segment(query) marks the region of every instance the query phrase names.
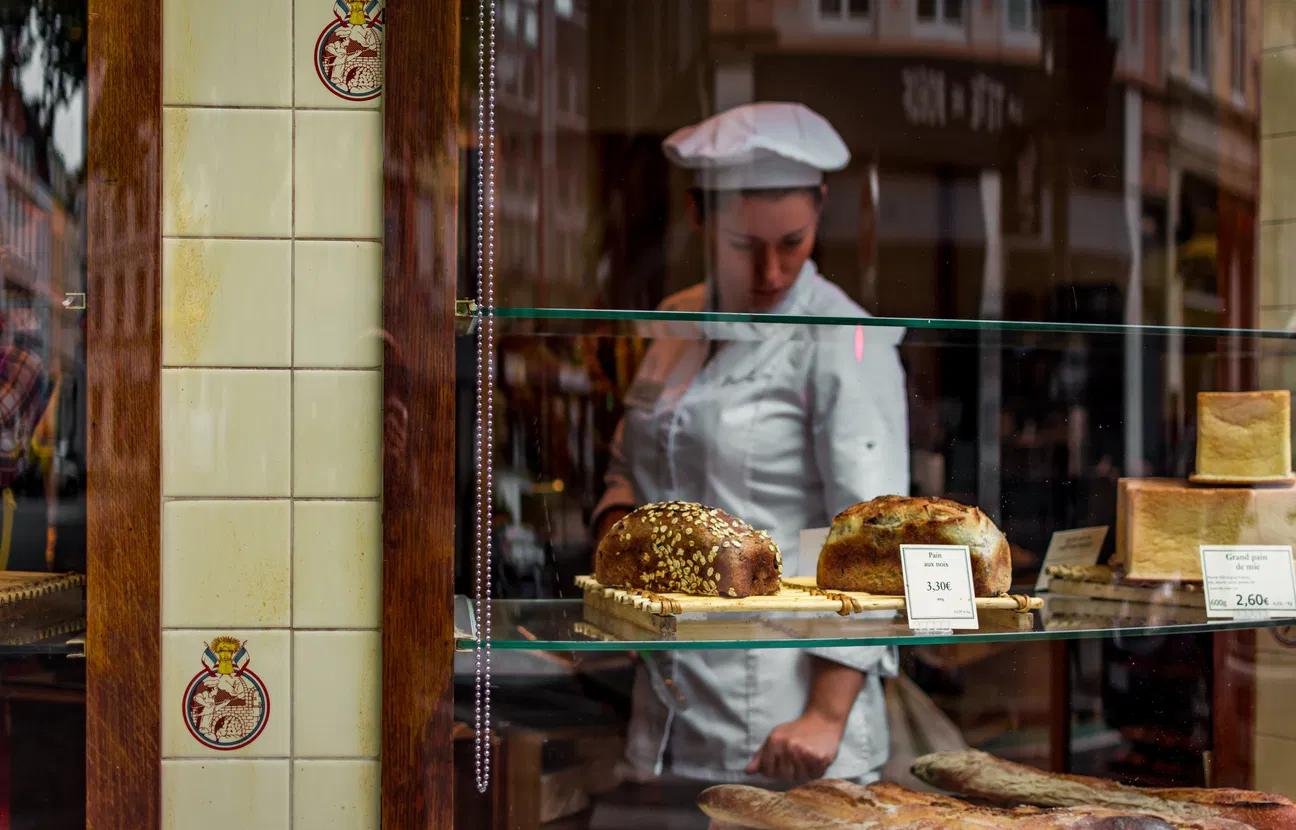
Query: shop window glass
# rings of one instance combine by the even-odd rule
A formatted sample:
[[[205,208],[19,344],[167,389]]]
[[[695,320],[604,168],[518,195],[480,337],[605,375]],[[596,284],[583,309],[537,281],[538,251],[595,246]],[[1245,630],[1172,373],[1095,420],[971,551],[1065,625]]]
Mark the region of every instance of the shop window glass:
[[[1247,12],[1245,0],[1230,0],[1230,51],[1231,87],[1238,94],[1245,93],[1247,68]]]
[[[1038,33],[1040,29],[1039,10],[1039,0],[1007,0],[1007,19],[1009,30],[1016,32],[1025,32]]]
[[[1211,0],[1188,0],[1189,69],[1193,75],[1203,79],[1210,79]]]
[[[1286,250],[1261,222],[1260,113],[1196,82],[1220,47],[1258,58],[1256,34],[1224,30],[1248,3],[1219,5],[1221,25],[1211,27],[1211,2],[961,2],[954,0],[763,2],[589,0],[573,16],[556,4],[537,4],[539,43],[525,54],[549,95],[499,100],[501,179],[515,198],[499,209],[494,482],[496,636],[519,660],[498,674],[499,739],[510,765],[499,797],[522,810],[533,781],[579,782],[580,797],[531,808],[555,827],[706,826],[693,794],[677,797],[671,780],[619,778],[636,673],[707,646],[674,629],[632,657],[613,650],[634,635],[599,624],[573,580],[591,571],[609,468],[629,463],[654,492],[734,500],[756,516],[782,491],[814,500],[814,511],[770,529],[798,551],[801,532],[831,523],[823,469],[858,471],[877,445],[779,449],[820,424],[796,408],[815,390],[789,369],[800,353],[734,366],[724,363],[781,337],[812,350],[839,334],[851,392],[880,383],[863,356],[888,332],[894,335],[907,417],[885,444],[907,453],[900,495],[942,497],[982,507],[1010,539],[1015,584],[1031,590],[1056,530],[1108,526],[1105,558],[1114,546],[1121,478],[1189,476],[1193,468],[1196,395],[1233,382],[1290,389],[1291,338],[1278,330],[1234,336],[1259,324],[1250,303],[1265,294],[1259,250]],[[1206,784],[1214,670],[1225,662],[1209,634],[1127,637],[1111,632],[1080,644],[944,642],[901,647],[897,670],[958,740],[1032,764],[1170,787]],[[662,152],[675,131],[752,102],[799,103],[832,124],[851,157],[799,193],[730,193]],[[754,289],[726,307],[724,255],[739,259],[745,280],[777,258],[748,238],[724,239],[716,212],[790,197],[816,233],[806,261],[851,322],[769,304]],[[460,228],[477,227],[475,110],[464,107]],[[455,527],[459,593],[472,594],[473,499],[464,486]],[[473,371],[460,372],[458,452],[460,482],[473,474]],[[717,395],[750,393],[750,407],[692,404],[703,371],[724,372]],[[1075,671],[1064,712],[1049,708],[1050,668]],[[696,360],[679,376],[655,377],[662,345]],[[664,768],[705,767],[698,744],[674,743]],[[723,643],[758,668],[779,657],[737,636]],[[474,233],[460,247],[462,297],[476,284]],[[471,667],[456,676],[457,716],[472,717]],[[762,631],[765,647],[804,627],[781,619]],[[464,54],[465,101],[475,101],[475,49]],[[831,610],[812,628],[830,637],[859,619],[836,620]],[[678,446],[702,419],[714,440]],[[554,658],[567,644],[607,654]],[[1267,325],[1274,330],[1292,316],[1285,300]],[[638,419],[634,440],[617,439],[618,428]],[[474,342],[458,341],[466,367]]]

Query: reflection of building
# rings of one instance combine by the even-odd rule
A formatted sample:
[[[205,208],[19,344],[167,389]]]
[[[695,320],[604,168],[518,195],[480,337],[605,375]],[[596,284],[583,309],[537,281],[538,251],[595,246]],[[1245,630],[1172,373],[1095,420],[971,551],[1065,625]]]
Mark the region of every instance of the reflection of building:
[[[4,170],[0,182],[0,239],[7,320],[15,331],[42,336],[42,359],[47,361],[58,344],[59,334],[51,309],[61,302],[65,291],[84,291],[84,272],[79,221],[76,216],[79,181],[68,174],[58,153],[39,134],[34,115],[23,102],[16,88],[6,84],[0,94],[3,117],[0,121],[0,165]],[[60,359],[79,359],[75,351],[59,354]]]
[[[712,0],[710,27],[715,64],[712,91],[717,109],[752,99],[800,100],[822,112],[843,133],[855,154],[851,168],[834,178],[819,260],[843,286],[879,312],[901,316],[994,317],[1242,326],[1253,322],[1253,231],[1257,193],[1258,5],[1254,0],[1078,3],[1020,0],[992,3],[934,0],[895,3],[864,0]],[[1174,445],[1194,390],[1215,383],[1173,343],[1158,377],[1145,377],[1137,342],[1131,342],[1124,369],[1072,368],[1093,381],[1106,370],[1127,396],[1089,427],[1125,429],[1124,438],[1103,448],[1072,448],[1092,463],[1105,454],[1116,463],[1165,465],[1171,459],[1146,455],[1144,445]],[[1147,418],[1152,435],[1139,433],[1144,405],[1166,413],[1167,424]]]
[[[500,4],[497,20],[497,127],[499,152],[497,268],[501,282],[534,287],[534,297],[514,299],[518,305],[555,303],[563,294],[563,285],[581,281],[588,222],[589,155],[585,139],[588,120],[588,30],[584,2],[537,3],[533,0],[508,0]]]
[[[83,330],[78,315],[63,310],[65,295],[85,295],[84,237],[81,223],[84,188],[82,173],[69,173],[50,136],[43,135],[35,114],[14,85],[5,81],[0,87],[0,207],[0,268],[3,274],[3,296],[0,303],[5,323],[4,336],[20,338],[24,348],[36,352],[51,377],[60,377],[60,460],[83,459],[85,450],[81,415],[85,358]],[[79,471],[63,463],[60,470],[63,475],[79,475]]]
[[[874,313],[909,317],[1011,318],[1060,322],[1243,325],[1253,322],[1253,230],[1257,195],[1258,1],[1010,0],[710,0],[707,4],[665,0],[651,4],[606,2],[505,5],[500,26],[500,288],[508,305],[647,307],[704,275],[705,264],[684,210],[688,176],[671,169],[660,152],[661,139],[681,125],[748,100],[794,100],[813,106],[835,125],[853,151],[850,167],[832,176],[815,256],[822,270]],[[917,488],[991,506],[1023,546],[1043,549],[1048,528],[1110,522],[1115,477],[1123,472],[1185,472],[1176,450],[1191,418],[1184,405],[1200,387],[1236,382],[1244,366],[1225,359],[1222,377],[1195,355],[1192,338],[1049,337],[1016,345],[989,335],[936,335],[910,333],[909,374],[919,405],[911,410]],[[565,180],[577,183],[591,177],[571,211],[560,210]],[[575,86],[589,101],[566,108],[561,88]],[[1085,498],[1055,498],[1058,480],[1089,495]],[[587,234],[571,268],[566,251],[580,232]],[[556,453],[539,467],[559,475]]]

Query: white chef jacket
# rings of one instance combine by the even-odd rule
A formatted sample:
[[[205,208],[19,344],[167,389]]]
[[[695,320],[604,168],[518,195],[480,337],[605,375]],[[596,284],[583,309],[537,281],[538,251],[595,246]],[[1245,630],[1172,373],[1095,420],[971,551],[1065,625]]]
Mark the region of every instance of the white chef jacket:
[[[685,323],[653,323],[648,332],[654,339],[625,398],[625,413],[614,438],[604,494],[595,512],[595,521],[608,508],[682,499],[721,508],[771,534],[783,550],[785,574],[814,573],[816,551],[797,561],[799,531],[824,526],[844,507],[884,494],[909,494],[907,413],[903,371],[896,348],[904,329],[864,326]],[[743,770],[774,727],[803,715],[811,685],[811,654],[867,672],[866,683],[849,716],[839,754],[827,773],[830,777],[867,778],[885,762],[888,743],[880,675],[896,672],[895,650],[883,647],[647,652],[635,683],[627,755],[632,774],[642,778],[666,772],[703,780],[760,782]],[[809,260],[773,314],[865,317],[867,313],[821,275]],[[706,308],[706,286],[700,284],[667,299],[661,309],[696,311]],[[709,336],[720,342],[709,362]]]

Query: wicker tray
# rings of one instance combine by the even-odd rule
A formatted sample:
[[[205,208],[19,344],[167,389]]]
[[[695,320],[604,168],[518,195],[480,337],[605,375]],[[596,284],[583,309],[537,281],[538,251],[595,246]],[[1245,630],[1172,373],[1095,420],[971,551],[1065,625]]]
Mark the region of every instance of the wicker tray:
[[[813,577],[793,577],[782,580],[782,588],[777,594],[739,598],[714,597],[606,587],[589,575],[576,576],[576,585],[583,590],[586,607],[655,633],[672,633],[676,631],[676,618],[704,615],[708,626],[726,625],[725,616],[764,612],[853,615],[865,612],[905,611],[905,597],[817,589]],[[1043,607],[1042,599],[1021,595],[976,598],[978,612],[1005,612],[1029,619],[1029,611]]]

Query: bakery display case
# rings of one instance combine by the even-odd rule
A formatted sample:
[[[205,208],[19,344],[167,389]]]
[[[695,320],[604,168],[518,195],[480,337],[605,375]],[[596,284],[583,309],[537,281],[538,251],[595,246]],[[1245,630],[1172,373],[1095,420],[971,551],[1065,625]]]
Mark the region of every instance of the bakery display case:
[[[902,0],[727,0],[650,2],[462,3],[458,46],[454,421],[454,692],[456,826],[513,828],[1094,827],[1275,829],[1296,824],[1296,738],[1281,708],[1295,681],[1296,579],[1290,400],[1296,369],[1283,176],[1273,162],[1261,3]]]

